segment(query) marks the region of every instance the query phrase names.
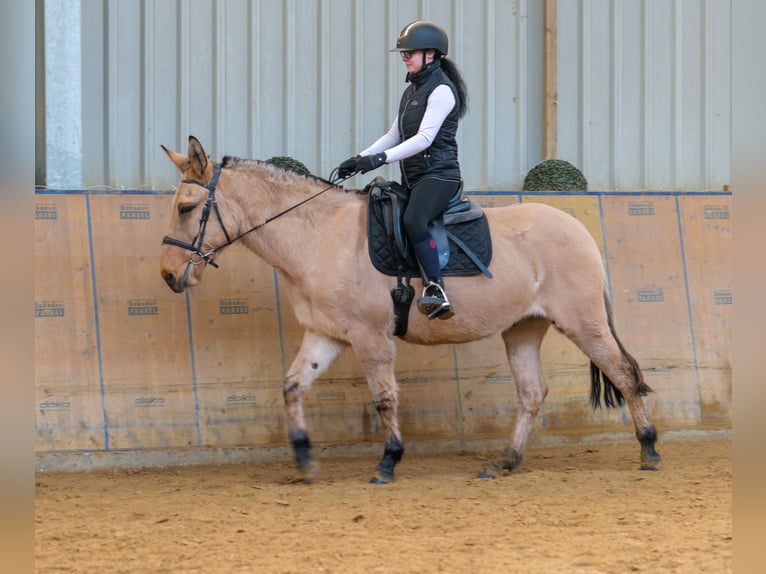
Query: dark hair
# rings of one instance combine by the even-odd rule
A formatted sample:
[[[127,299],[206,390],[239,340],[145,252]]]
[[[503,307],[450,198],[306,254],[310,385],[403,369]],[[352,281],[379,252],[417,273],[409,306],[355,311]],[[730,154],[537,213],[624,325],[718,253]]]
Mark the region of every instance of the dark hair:
[[[468,94],[465,82],[456,64],[448,58],[443,56],[440,60],[442,68],[447,76],[453,84],[457,93],[458,118],[462,118],[468,110]]]

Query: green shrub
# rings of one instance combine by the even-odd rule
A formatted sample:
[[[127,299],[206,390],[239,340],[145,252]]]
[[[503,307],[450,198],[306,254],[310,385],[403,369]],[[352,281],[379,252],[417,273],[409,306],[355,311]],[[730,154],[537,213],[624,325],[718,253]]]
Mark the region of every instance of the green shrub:
[[[550,159],[542,161],[532,168],[526,175],[523,186],[523,191],[574,191],[587,190],[587,181],[580,170],[567,161],[558,159]]]
[[[275,156],[265,161],[281,168],[299,173],[305,175],[312,175],[309,169],[301,162],[288,156]]]

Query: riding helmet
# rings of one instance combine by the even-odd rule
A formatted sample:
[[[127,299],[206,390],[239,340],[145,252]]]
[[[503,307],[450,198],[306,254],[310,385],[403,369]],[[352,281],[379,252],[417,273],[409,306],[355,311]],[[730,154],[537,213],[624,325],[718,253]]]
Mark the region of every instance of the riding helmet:
[[[424,50],[432,48],[438,51],[442,56],[446,56],[448,52],[448,37],[446,31],[440,26],[430,21],[424,20],[417,20],[404,27],[397,38],[396,47],[389,51],[407,51]]]

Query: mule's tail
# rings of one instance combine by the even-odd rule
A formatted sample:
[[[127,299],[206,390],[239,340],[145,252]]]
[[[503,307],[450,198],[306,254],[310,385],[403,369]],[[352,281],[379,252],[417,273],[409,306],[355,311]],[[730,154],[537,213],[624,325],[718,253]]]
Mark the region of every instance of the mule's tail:
[[[590,365],[591,377],[591,389],[590,402],[593,410],[601,408],[602,384],[601,380],[603,379],[603,399],[607,408],[613,408],[624,404],[623,394],[601,370],[591,361]],[[607,314],[608,325],[611,333],[617,343],[621,353],[627,363],[627,374],[637,394],[641,396],[646,395],[653,390],[645,383],[642,372],[636,360],[625,348],[617,335],[614,327],[611,301],[606,290],[604,290],[604,301]]]

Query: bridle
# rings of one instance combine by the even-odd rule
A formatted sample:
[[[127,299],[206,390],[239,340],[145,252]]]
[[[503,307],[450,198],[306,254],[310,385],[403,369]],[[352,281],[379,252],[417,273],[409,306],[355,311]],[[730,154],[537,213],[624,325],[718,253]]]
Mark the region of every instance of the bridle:
[[[332,188],[337,186],[351,176],[343,178],[337,177],[337,169],[332,172],[330,179],[330,185],[311,196],[269,218],[232,238],[227,231],[222,218],[215,195],[217,185],[221,170],[221,165],[216,165],[209,184],[193,179],[183,179],[181,183],[198,185],[208,190],[208,196],[200,218],[198,233],[190,243],[168,236],[163,237],[162,244],[176,246],[191,252],[184,274],[185,279],[192,265],[209,264],[216,268],[220,267],[211,258],[218,251],[234,243],[250,233],[262,227],[294,209],[317,197]],[[204,237],[211,211],[213,210],[226,238],[226,242],[203,252]]]
[[[183,179],[182,183],[199,185],[208,189],[208,197],[200,218],[198,233],[190,243],[167,236],[163,237],[162,244],[172,245],[190,251],[191,255],[184,276],[188,273],[189,265],[209,264],[216,268],[219,266],[210,258],[218,251],[233,242],[228,233],[223,222],[215,195],[216,187],[220,173],[220,166],[216,166],[209,185],[194,179]],[[202,251],[205,233],[211,210],[214,211],[226,238],[227,242],[221,246],[215,247],[206,252]],[[194,260],[196,255],[198,259]]]

